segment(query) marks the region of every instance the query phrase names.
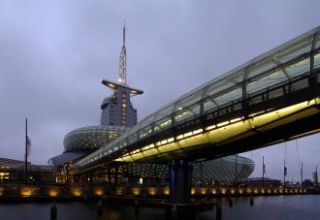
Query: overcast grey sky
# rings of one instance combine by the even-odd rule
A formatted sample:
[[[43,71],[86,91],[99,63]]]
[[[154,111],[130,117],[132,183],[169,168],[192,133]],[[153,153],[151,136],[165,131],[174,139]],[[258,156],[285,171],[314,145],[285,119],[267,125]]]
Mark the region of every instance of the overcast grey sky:
[[[200,1],[192,0],[147,0],[143,1],[121,0],[108,1],[104,0],[83,1],[79,0],[28,0],[0,0],[0,156],[23,160],[25,116],[29,119],[29,135],[32,141],[32,149],[30,157],[32,163],[45,164],[50,157],[60,154],[63,150],[63,138],[66,133],[78,127],[99,124],[100,112],[100,105],[104,97],[110,95],[110,91],[100,84],[103,78],[116,80],[118,75],[118,60],[121,47],[121,30],[125,18],[127,26],[128,79],[130,85],[143,89],[146,93],[133,99],[134,105],[138,110],[139,120],[143,118],[168,102],[260,54],[320,24],[320,0],[272,0],[266,1],[246,0],[220,1],[204,0]],[[319,134],[298,140],[298,148],[295,141],[287,143],[288,169],[289,178],[299,179],[299,165],[302,160],[305,165],[305,176],[310,178],[316,164],[320,165],[319,153],[320,149],[318,145],[320,139]],[[243,154],[255,160],[256,164],[255,176],[261,176],[261,161],[264,154],[267,167],[267,176],[281,178],[285,143]]]

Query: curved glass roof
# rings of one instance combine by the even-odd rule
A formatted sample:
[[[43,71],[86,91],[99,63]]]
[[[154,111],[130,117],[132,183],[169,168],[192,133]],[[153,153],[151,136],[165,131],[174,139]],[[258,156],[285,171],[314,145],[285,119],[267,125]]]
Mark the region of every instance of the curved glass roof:
[[[126,128],[115,126],[88,126],[86,127],[79,128],[70,132],[65,136],[64,140],[64,144],[65,152],[76,151],[85,151],[89,152],[98,149],[102,146],[109,143],[117,138],[127,130]]]
[[[174,101],[164,106],[141,121],[110,144],[108,144],[86,157],[82,159],[74,165],[79,166],[86,165],[126,146],[136,142],[155,133],[166,129],[173,124],[194,117],[199,116],[200,112],[212,111],[220,107],[231,103],[240,101],[268,89],[300,77],[308,72],[312,69],[320,68],[320,25],[306,33],[270,51],[265,53],[205,84],[191,91]]]

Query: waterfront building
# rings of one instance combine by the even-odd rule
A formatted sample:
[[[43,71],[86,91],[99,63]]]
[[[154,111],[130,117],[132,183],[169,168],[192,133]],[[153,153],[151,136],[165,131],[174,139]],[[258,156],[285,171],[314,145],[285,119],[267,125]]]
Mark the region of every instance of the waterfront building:
[[[7,158],[0,158],[0,183],[4,184],[7,183],[25,183],[25,161],[15,160]],[[54,170],[52,166],[42,165],[35,165],[28,162],[27,166],[28,170],[28,182],[31,183],[52,183],[55,181],[53,172]]]
[[[257,177],[253,178],[249,178],[246,180],[246,184],[247,186],[256,187],[278,187],[282,185],[281,182],[281,180],[277,179]]]

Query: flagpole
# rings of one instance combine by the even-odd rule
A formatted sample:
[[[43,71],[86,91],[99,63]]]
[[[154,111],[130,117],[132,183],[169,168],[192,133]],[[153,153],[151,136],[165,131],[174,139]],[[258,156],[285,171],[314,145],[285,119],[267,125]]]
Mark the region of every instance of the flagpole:
[[[28,175],[27,171],[28,173],[27,166],[27,159],[28,161],[27,154],[28,141],[27,138],[28,140],[27,131],[27,119],[26,117],[25,128],[25,183],[26,185],[28,181],[27,180]]]
[[[316,187],[318,187],[318,178],[317,165],[316,166],[316,179],[315,177],[316,181]]]
[[[284,171],[283,176],[283,186],[285,186],[285,180],[286,172],[285,159],[284,160],[284,168],[283,173]]]
[[[263,167],[262,165],[263,171],[263,187],[265,184],[265,167],[264,160],[264,156],[262,157],[263,161]]]
[[[303,162],[301,162],[301,169],[300,173],[301,177],[301,187],[303,184]]]

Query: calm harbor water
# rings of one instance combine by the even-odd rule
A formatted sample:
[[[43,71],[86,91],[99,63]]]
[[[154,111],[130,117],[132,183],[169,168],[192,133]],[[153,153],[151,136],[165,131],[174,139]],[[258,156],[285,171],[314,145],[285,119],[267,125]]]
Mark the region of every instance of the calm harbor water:
[[[254,207],[249,206],[249,198],[238,198],[234,199],[234,207],[229,207],[226,201],[222,208],[222,220],[229,220],[237,219],[248,220],[271,220],[283,219],[296,220],[309,220],[320,219],[320,195],[299,195],[295,196],[256,197],[254,200]],[[131,219],[138,220],[166,220],[164,210],[155,208],[141,208],[138,216],[135,216],[133,207],[129,206],[122,206],[104,205],[103,214],[100,218],[96,213],[97,203],[92,203],[71,202],[67,203],[57,203],[58,213],[58,220],[127,220]],[[3,204],[0,204],[0,219],[11,220],[19,219],[30,220],[41,220],[50,219],[49,212],[51,203],[37,203]],[[215,209],[198,214],[196,219],[203,220],[211,220],[215,219]]]

